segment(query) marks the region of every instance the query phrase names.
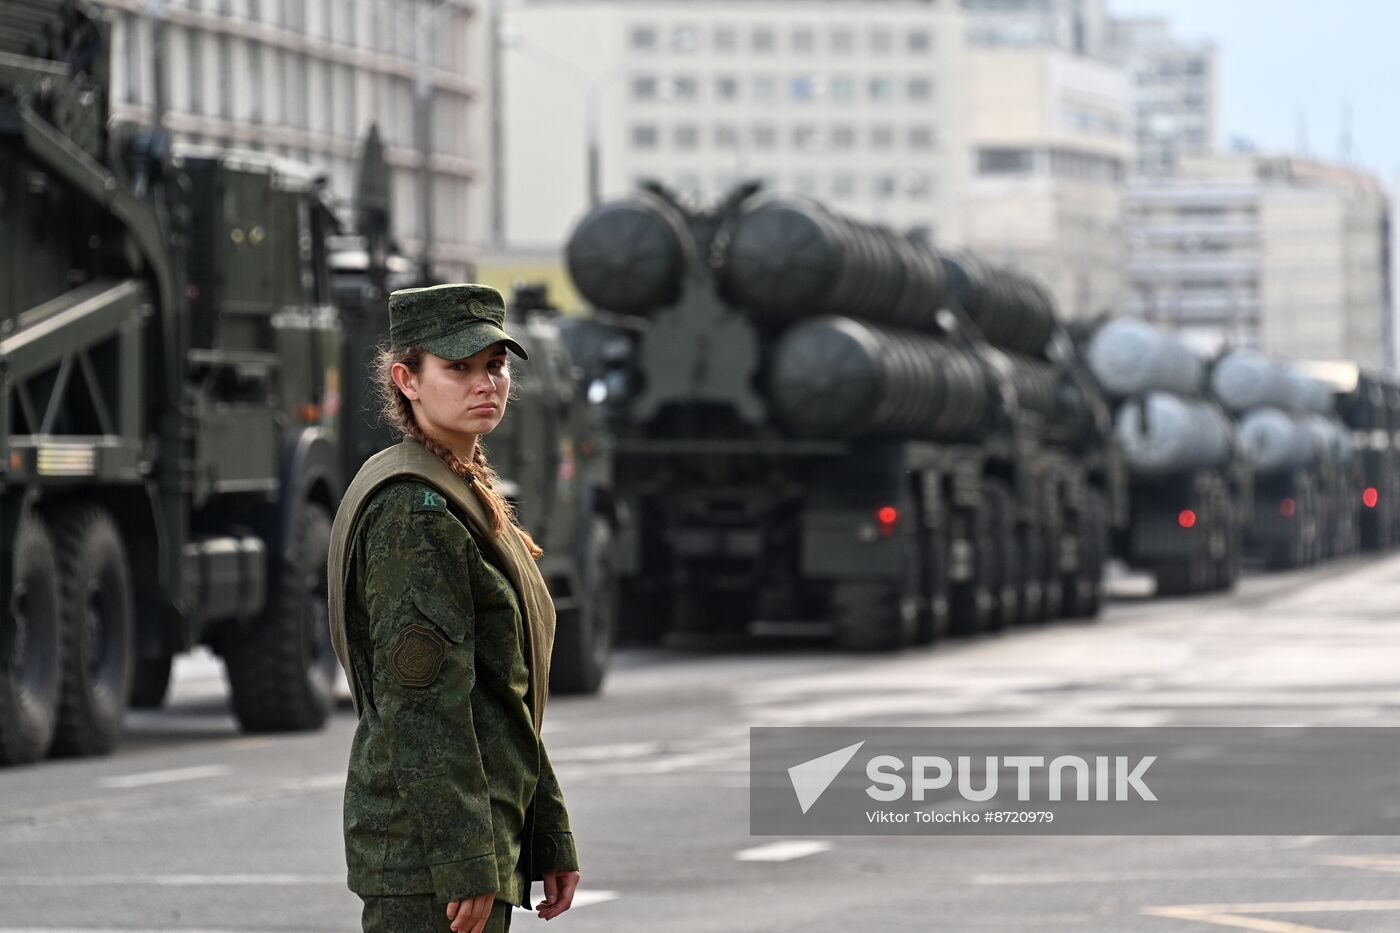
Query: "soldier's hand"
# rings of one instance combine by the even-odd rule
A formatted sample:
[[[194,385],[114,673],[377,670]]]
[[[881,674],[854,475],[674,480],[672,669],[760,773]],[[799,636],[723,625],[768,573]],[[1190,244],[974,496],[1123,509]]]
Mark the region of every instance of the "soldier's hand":
[[[455,933],[482,933],[489,918],[495,898],[495,893],[488,893],[462,900],[449,902],[446,909],[446,916],[451,922],[451,930]]]
[[[570,908],[574,894],[580,879],[580,872],[576,870],[553,870],[544,872],[543,879],[545,899],[538,904],[539,918],[549,920]]]

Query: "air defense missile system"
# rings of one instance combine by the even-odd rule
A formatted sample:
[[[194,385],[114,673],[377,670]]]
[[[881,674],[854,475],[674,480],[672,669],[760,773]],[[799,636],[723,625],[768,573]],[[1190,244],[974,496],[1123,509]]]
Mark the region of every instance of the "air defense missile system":
[[[1124,512],[1122,475],[1109,442],[1109,411],[1060,331],[1050,298],[1035,282],[967,255],[944,255],[925,243],[834,213],[813,200],[772,195],[746,184],[706,210],[684,205],[661,186],[651,184],[634,195],[600,205],[581,220],[567,246],[567,261],[577,289],[598,310],[630,322],[594,346],[627,345],[626,354],[613,353],[601,394],[621,395],[614,419],[618,499],[634,521],[618,544],[624,627],[634,639],[657,639],[671,632],[820,631],[852,649],[889,649],[930,641],[948,631],[975,631],[1058,616],[1093,616],[1099,609],[1110,525]]]
[[[1115,434],[1129,473],[1130,518],[1115,536],[1114,553],[1130,565],[1156,574],[1158,593],[1178,595],[1230,588],[1239,574],[1244,532],[1250,521],[1252,475],[1233,417],[1207,392],[1205,362],[1179,339],[1138,320],[1116,319],[1085,330],[1079,334],[1079,347],[1091,373],[1116,406]]]
[[[1254,513],[1245,541],[1273,568],[1293,567],[1353,552],[1359,544],[1360,473],[1353,454],[1351,438],[1335,411],[1332,389],[1324,383],[1246,348],[1225,352],[1212,366],[1209,382],[1212,395],[1239,419],[1240,440],[1253,473]]]

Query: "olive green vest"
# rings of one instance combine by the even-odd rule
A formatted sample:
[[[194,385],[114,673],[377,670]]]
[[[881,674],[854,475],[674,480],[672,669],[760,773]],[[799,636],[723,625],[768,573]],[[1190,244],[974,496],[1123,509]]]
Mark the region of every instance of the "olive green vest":
[[[332,643],[349,682],[353,705],[358,715],[362,706],[363,686],[357,683],[349,655],[346,625],[346,608],[351,544],[359,515],[375,491],[384,484],[401,478],[416,478],[432,486],[445,496],[452,510],[482,544],[490,547],[492,556],[513,585],[520,600],[527,645],[527,662],[530,673],[530,707],[536,733],[540,730],[548,690],[549,673],[556,622],[554,605],[539,569],[518,534],[511,527],[498,537],[492,536],[489,517],[474,492],[444,462],[409,435],[402,442],[370,457],[356,474],[338,508],[333,525],[328,563],[328,609]]]

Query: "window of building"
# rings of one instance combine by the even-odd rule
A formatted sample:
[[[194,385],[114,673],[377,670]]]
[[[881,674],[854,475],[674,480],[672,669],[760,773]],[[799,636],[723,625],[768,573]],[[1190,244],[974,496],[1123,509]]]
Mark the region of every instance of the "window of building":
[[[674,78],[671,87],[671,92],[677,100],[690,101],[695,100],[698,95],[698,80],[693,76],[685,75]]]
[[[894,90],[894,83],[889,77],[872,77],[868,83],[868,90],[869,98],[874,101],[888,101],[893,98]]]
[[[839,200],[847,200],[853,197],[855,192],[855,179],[853,174],[848,172],[838,172],[833,176],[831,189],[833,197]]]
[[[699,45],[700,31],[696,25],[682,25],[674,28],[671,34],[671,51],[682,53],[688,53],[696,51]]]
[[[204,114],[203,103],[203,35],[188,27],[185,31],[186,43],[186,104],[188,113],[199,115]]]
[[[922,53],[927,52],[931,49],[932,41],[931,35],[927,30],[917,29],[907,33],[907,48],[912,53]]]
[[[770,124],[762,123],[753,125],[751,132],[751,140],[755,149],[766,150],[772,150],[776,145],[776,129]]]
[[[751,47],[754,52],[768,53],[773,51],[775,47],[775,36],[773,30],[767,27],[760,27],[753,30],[751,34]]]
[[[888,151],[893,147],[894,137],[893,127],[889,125],[878,125],[871,128],[871,147],[878,151]]]
[[[246,94],[248,105],[248,119],[255,124],[262,124],[264,117],[264,91],[263,58],[264,50],[261,44],[249,39],[246,44],[247,63],[246,76],[247,81]]]
[[[833,53],[844,55],[853,53],[855,45],[855,34],[850,28],[839,27],[834,29],[830,32],[829,41],[830,48]]]
[[[738,97],[739,89],[738,82],[736,78],[732,76],[720,76],[715,79],[715,98],[722,100],[733,100]]]
[[[818,129],[812,124],[800,124],[793,127],[792,132],[792,145],[794,149],[801,151],[811,151],[819,149],[820,141]]]
[[[123,13],[119,21],[120,45],[122,56],[121,99],[131,102],[140,100],[140,59],[138,47],[138,30],[139,22],[135,14]]]
[[[798,102],[810,101],[817,96],[818,80],[815,76],[809,74],[794,76],[789,83],[789,92],[792,100]]]
[[[808,54],[814,51],[815,45],[815,38],[813,30],[808,27],[798,27],[791,33],[791,45],[794,52],[801,54]]]
[[[798,194],[810,197],[815,197],[818,192],[818,184],[816,176],[810,173],[799,173],[795,176],[794,183],[794,189]]]
[[[833,150],[844,151],[854,148],[855,140],[855,128],[848,124],[841,124],[832,127],[830,131],[830,145]]]
[[[339,106],[338,113],[340,124],[337,128],[339,135],[348,138],[355,138],[357,130],[358,104],[355,72],[349,65],[341,65],[337,70],[337,78],[340,85],[336,95]],[[457,151],[456,132],[462,109],[453,101],[447,101],[445,108],[452,114],[449,129],[454,140],[446,147],[449,151]]]
[[[920,200],[927,200],[932,195],[932,180],[927,173],[912,171],[906,174],[905,192],[910,198]]]
[[[712,35],[712,44],[715,51],[720,52],[732,52],[736,49],[737,43],[736,31],[732,26],[716,27]]]
[[[873,192],[876,198],[884,200],[893,197],[897,188],[895,176],[891,174],[879,174],[874,177],[873,182]]]
[[[868,35],[870,51],[876,54],[887,54],[893,50],[893,40],[891,32],[884,28],[875,28],[870,30]]]
[[[840,101],[853,101],[856,95],[856,83],[854,78],[849,76],[839,76],[832,79],[830,87],[832,99]]]
[[[233,116],[233,93],[234,83],[231,47],[231,38],[226,34],[220,34],[217,40],[217,70],[219,77],[219,116],[226,120],[231,120]]]
[[[631,128],[631,142],[634,149],[654,149],[657,144],[657,130],[655,126],[650,124],[633,124]]]
[[[776,98],[777,92],[777,83],[776,78],[769,76],[758,76],[753,79],[753,98],[762,101],[770,101]]]
[[[915,77],[908,80],[907,89],[909,98],[914,101],[927,101],[932,95],[932,83],[928,78],[922,77]]]
[[[657,98],[657,81],[654,76],[646,75],[633,76],[631,83],[631,93],[633,98],[637,100],[649,100]]]
[[[982,175],[998,175],[1029,174],[1034,168],[1033,150],[1024,148],[982,148],[977,151],[977,172]]]
[[[650,26],[635,26],[630,30],[629,39],[629,45],[635,51],[650,51],[655,50],[657,43],[657,37],[655,28]]]
[[[908,133],[908,144],[910,149],[918,151],[925,151],[933,149],[935,145],[935,135],[932,127],[921,125],[910,127]]]
[[[699,128],[693,124],[685,123],[676,125],[673,136],[675,148],[682,150],[693,150],[699,145]]]
[[[1079,180],[1116,183],[1122,176],[1122,164],[1120,160],[1104,156],[1071,150],[1055,149],[1050,152],[1050,164],[1051,172],[1055,177]]]
[[[739,139],[737,130],[733,125],[721,123],[715,126],[713,131],[714,145],[721,149],[732,149],[737,147]]]

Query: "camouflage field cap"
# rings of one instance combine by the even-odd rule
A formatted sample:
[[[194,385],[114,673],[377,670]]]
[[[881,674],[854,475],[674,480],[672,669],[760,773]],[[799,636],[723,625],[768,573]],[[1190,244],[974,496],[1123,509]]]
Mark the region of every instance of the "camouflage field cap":
[[[421,347],[442,359],[455,360],[471,356],[497,342],[504,342],[507,348],[522,359],[529,358],[523,348],[503,329],[505,306],[501,294],[492,287],[476,284],[445,284],[428,287],[402,289],[392,292],[389,297],[390,341],[393,348]]]

